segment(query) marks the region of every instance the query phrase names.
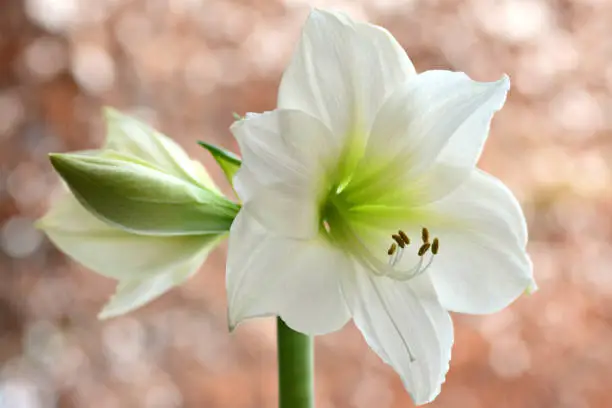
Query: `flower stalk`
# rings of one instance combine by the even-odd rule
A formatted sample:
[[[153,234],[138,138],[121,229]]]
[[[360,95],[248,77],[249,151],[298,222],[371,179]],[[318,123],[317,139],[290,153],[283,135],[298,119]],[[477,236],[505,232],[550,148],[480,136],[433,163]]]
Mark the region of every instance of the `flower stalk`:
[[[279,386],[279,408],[314,408],[314,383],[313,379],[314,365],[313,358],[314,352],[312,337],[297,332],[288,327],[279,316],[277,319],[277,343]]]

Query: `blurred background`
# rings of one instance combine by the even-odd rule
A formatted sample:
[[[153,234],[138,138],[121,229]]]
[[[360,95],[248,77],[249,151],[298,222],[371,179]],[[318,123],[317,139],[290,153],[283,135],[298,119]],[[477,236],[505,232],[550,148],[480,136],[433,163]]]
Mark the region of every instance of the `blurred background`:
[[[506,71],[514,81],[506,107],[496,116],[481,166],[506,182],[520,199],[528,216],[531,238],[530,247],[540,291],[493,316],[456,316],[456,343],[448,379],[432,408],[591,408],[612,406],[609,389],[612,376],[612,168],[612,2],[605,0],[364,0],[356,1],[243,0],[0,0],[0,408],[82,408],[275,407],[276,383],[274,320],[249,321],[232,334],[227,331],[224,280],[225,246],[214,252],[195,279],[129,316],[100,322],[95,316],[114,289],[114,282],[81,268],[59,253],[31,223],[48,209],[60,182],[48,163],[46,153],[97,147],[103,139],[100,106],[110,105],[145,120],[172,137],[206,165],[226,192],[231,191],[213,162],[195,143],[199,138],[238,151],[227,129],[234,112],[273,110],[280,77],[311,5],[341,9],[387,27],[408,51],[418,69],[447,68],[466,72],[475,79],[494,80]],[[337,333],[317,338],[317,407],[388,408],[413,406],[398,377],[370,351],[352,324]]]

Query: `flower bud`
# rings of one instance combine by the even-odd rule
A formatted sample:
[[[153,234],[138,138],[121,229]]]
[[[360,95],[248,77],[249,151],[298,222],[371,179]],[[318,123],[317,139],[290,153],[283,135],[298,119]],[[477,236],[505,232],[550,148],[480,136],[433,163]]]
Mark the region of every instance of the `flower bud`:
[[[72,192],[64,194],[37,223],[55,245],[77,262],[105,276],[118,280],[117,291],[98,316],[104,318],[120,315],[140,307],[184,282],[196,273],[211,251],[226,237],[238,206],[223,197],[201,164],[190,159],[180,146],[170,139],[147,125],[107,107],[105,114],[108,130],[106,143],[103,149],[51,155],[51,161]]]
[[[162,171],[148,163],[110,152],[111,158],[78,154],[54,154],[50,155],[55,170],[59,173],[79,202],[88,210],[103,221],[125,230],[150,235],[196,235],[228,231],[231,224],[238,210],[238,206],[219,194],[194,183]]]

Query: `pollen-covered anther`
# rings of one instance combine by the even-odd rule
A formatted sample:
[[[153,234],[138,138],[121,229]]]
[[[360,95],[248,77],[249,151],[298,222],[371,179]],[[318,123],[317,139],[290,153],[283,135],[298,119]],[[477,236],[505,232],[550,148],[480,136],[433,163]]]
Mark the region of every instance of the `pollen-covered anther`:
[[[439,250],[439,241],[437,237],[433,240],[431,247],[431,251],[433,255],[437,255],[437,254]]]
[[[425,227],[423,227],[422,230],[422,240],[424,244],[429,243],[429,232],[427,228]]]
[[[398,234],[407,246],[408,245],[410,244],[410,239],[404,231],[400,230],[399,229]]]
[[[404,248],[406,244],[406,242],[404,241],[402,236],[398,234],[392,234],[392,237],[393,239],[397,244],[400,248]]]
[[[422,257],[423,256],[426,254],[429,249],[430,249],[431,245],[430,243],[426,242],[420,248],[418,252],[418,256]],[[433,251],[432,252],[433,254]]]
[[[397,244],[396,243],[392,243],[390,247],[387,252],[390,257],[392,255],[396,252],[397,248]]]

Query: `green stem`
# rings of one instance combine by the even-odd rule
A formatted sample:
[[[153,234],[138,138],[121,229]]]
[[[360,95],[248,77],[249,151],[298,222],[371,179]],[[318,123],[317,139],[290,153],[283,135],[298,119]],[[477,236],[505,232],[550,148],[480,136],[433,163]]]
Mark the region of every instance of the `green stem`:
[[[277,318],[277,341],[279,388],[279,408],[314,408],[313,375],[314,368],[313,357],[313,340],[307,336],[291,329],[279,318]]]

